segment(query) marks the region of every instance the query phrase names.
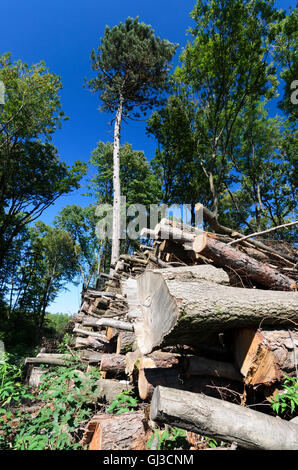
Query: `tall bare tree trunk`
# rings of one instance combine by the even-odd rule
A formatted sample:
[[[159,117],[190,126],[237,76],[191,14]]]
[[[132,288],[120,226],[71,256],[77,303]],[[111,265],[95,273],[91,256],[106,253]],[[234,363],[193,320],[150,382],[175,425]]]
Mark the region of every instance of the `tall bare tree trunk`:
[[[114,136],[113,159],[113,234],[112,243],[111,264],[114,264],[118,258],[120,254],[120,202],[121,204],[120,195],[121,195],[120,190],[120,135],[121,125],[123,106],[123,98],[124,97],[120,96],[119,104],[116,116],[116,119],[114,129]]]

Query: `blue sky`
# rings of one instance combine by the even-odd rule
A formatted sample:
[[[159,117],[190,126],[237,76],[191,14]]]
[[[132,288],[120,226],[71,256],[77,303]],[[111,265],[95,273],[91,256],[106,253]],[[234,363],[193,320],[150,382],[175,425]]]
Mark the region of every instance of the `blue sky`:
[[[195,0],[153,0],[142,2],[138,0],[27,0],[11,0],[0,4],[1,29],[0,34],[1,53],[11,52],[13,60],[19,59],[30,64],[44,60],[49,69],[61,77],[63,88],[61,98],[63,110],[70,118],[55,135],[53,140],[63,160],[70,165],[77,159],[88,161],[90,154],[99,140],[105,141],[112,140],[112,127],[108,124],[112,116],[98,112],[99,99],[83,87],[84,77],[91,78],[90,55],[91,49],[97,47],[107,25],[112,26],[127,18],[139,16],[140,20],[152,26],[157,35],[180,45],[173,63],[177,64],[179,53],[187,40],[186,31],[192,23],[189,14],[195,4]],[[144,150],[148,160],[153,157],[156,145],[153,139],[145,135],[145,121],[137,123],[132,122],[122,127],[121,142],[130,142],[134,150]],[[80,286],[69,286],[69,292],[62,293],[48,310],[52,312],[74,313],[78,310],[80,299]],[[91,201],[81,195],[83,189],[60,198],[41,218],[44,222],[51,224],[58,211],[67,204],[77,203],[86,206]],[[278,0],[276,4],[277,8],[295,7],[295,0]]]

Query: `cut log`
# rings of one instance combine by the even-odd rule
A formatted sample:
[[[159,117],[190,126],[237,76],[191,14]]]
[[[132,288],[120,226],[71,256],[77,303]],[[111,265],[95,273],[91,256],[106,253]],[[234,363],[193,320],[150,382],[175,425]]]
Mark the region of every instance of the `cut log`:
[[[108,341],[115,340],[116,340],[117,337],[119,333],[115,328],[109,327],[106,330],[106,336]]]
[[[113,352],[115,348],[114,344],[106,340],[102,340],[98,338],[95,338],[91,336],[89,336],[85,338],[81,337],[77,337],[76,339],[75,346],[76,349],[85,348],[90,348],[95,350],[109,353]]]
[[[145,253],[148,257],[148,260],[157,265],[163,268],[167,268],[168,267],[168,263],[163,261],[155,256],[151,253],[149,251],[145,251]]]
[[[204,218],[213,230],[215,230],[217,233],[224,234],[231,236],[234,238],[237,236],[241,238],[243,234],[237,232],[230,228],[220,225],[214,216],[207,208],[203,206],[203,214]],[[297,258],[289,255],[285,253],[280,253],[271,247],[270,247],[258,240],[250,239],[250,243],[254,245],[255,247],[260,249],[265,250],[271,254],[278,257],[282,256],[289,261],[295,263],[297,262]]]
[[[244,253],[210,237],[205,233],[202,232],[202,235],[194,239],[193,246],[194,251],[213,260],[217,267],[227,267],[232,269],[237,272],[240,276],[244,276],[259,284],[260,285],[270,287],[271,289],[282,290],[293,290],[296,284],[294,280],[265,264],[260,262]]]
[[[126,363],[126,357],[125,355],[115,354],[103,354],[101,358],[100,372],[101,371],[108,372],[112,373],[116,375],[125,373]]]
[[[31,364],[41,364],[50,365],[65,366],[69,365],[69,363],[66,359],[70,359],[71,356],[65,357],[63,359],[63,355],[61,355],[62,357],[61,358],[53,357],[29,357],[25,359],[24,366]]]
[[[298,341],[298,331],[293,329],[284,330],[280,329],[259,329],[247,328],[239,330],[235,334],[233,348],[235,361],[244,378],[245,383],[252,386],[262,384],[270,385],[282,379],[283,375],[293,376],[297,373]]]
[[[206,358],[204,357],[190,356],[185,359],[184,365],[187,375],[192,376],[204,376],[219,377],[233,380],[234,381],[242,381],[242,376],[233,364],[226,362],[218,361]]]
[[[214,334],[237,328],[256,326],[262,321],[265,325],[290,325],[292,320],[298,322],[298,293],[251,289],[243,289],[222,285],[217,283],[221,277],[221,271],[211,266],[194,266],[190,267],[180,268],[149,270],[137,278],[137,295],[140,315],[134,323],[135,333],[140,351],[144,355],[151,353],[153,349],[159,346],[183,344],[195,347]],[[214,273],[213,280],[216,282],[199,281],[201,267]],[[193,275],[193,280],[188,276]],[[137,309],[134,303],[133,309]]]
[[[159,386],[154,390],[150,410],[150,418],[154,421],[174,426],[227,442],[236,442],[240,448],[255,450],[298,450],[298,425],[232,403],[199,394]]]
[[[108,379],[99,379],[96,383],[97,389],[96,387],[95,395],[101,399],[108,403],[112,403],[121,392],[126,391],[130,391],[134,388],[126,380],[125,383],[116,380]]]
[[[110,451],[119,450],[134,450],[138,449],[139,440],[145,440],[145,431],[143,422],[145,418],[143,411],[137,411],[132,413],[125,413],[118,415],[101,414],[94,416],[88,424],[81,443],[84,446],[89,445],[89,450],[106,450]]]

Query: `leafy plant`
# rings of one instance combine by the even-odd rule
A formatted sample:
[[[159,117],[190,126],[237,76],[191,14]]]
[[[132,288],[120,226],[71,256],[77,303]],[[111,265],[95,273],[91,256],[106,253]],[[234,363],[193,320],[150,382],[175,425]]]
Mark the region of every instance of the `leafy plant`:
[[[127,412],[133,412],[138,405],[138,401],[134,396],[133,398],[132,393],[129,389],[128,391],[124,391],[117,395],[115,400],[112,403],[106,410],[107,413],[118,414],[124,413]]]
[[[271,404],[273,411],[277,414],[282,414],[284,415],[288,413],[292,415],[298,407],[298,381],[297,377],[290,377],[285,375],[284,377],[285,379],[283,384],[284,390],[276,394],[271,400]]]

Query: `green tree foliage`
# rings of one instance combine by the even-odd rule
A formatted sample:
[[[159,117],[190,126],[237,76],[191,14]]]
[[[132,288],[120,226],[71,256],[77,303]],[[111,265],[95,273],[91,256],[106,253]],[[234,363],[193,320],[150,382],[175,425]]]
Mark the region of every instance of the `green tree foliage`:
[[[168,41],[155,36],[154,31],[150,26],[139,22],[138,18],[128,18],[125,22],[110,28],[106,26],[105,33],[96,52],[93,50],[91,54],[92,68],[98,75],[87,83],[93,92],[98,92],[102,103],[102,109],[116,114],[114,130],[113,163],[113,226],[112,263],[116,260],[119,254],[120,246],[120,197],[121,193],[120,176],[120,134],[122,118],[137,118],[149,108],[159,104],[161,93],[167,89],[169,63],[176,50],[176,46]]]
[[[187,44],[181,56],[181,65],[174,74],[179,82],[187,86],[189,92],[193,94],[196,101],[196,139],[197,157],[207,179],[212,197],[212,207],[215,217],[219,216],[219,201],[229,169],[227,152],[236,122],[250,99],[257,100],[263,96],[272,96],[273,88],[270,83],[275,84],[275,70],[268,62],[269,45],[267,40],[269,26],[277,17],[272,1],[254,0],[198,0],[191,15],[196,24],[190,30],[193,40]]]
[[[197,147],[195,129],[195,118],[196,114],[195,103],[184,93],[178,93],[169,98],[165,107],[158,111],[153,113],[151,117],[147,122],[147,132],[155,137],[158,143],[158,148],[155,156],[151,163],[155,172],[163,182],[163,188],[162,199],[165,204],[190,204],[194,217],[194,209],[196,202],[200,201],[208,206],[209,200],[209,189],[201,166],[197,160]]]
[[[57,150],[50,142],[51,136],[61,125],[62,120],[66,118],[61,110],[59,94],[61,83],[59,77],[49,71],[42,62],[31,67],[20,61],[13,63],[8,53],[0,57],[0,80],[5,84],[6,96],[5,104],[0,106],[0,266],[2,266],[14,239],[22,230],[25,225],[35,220],[61,195],[78,187],[80,178],[85,171],[85,165],[78,161],[70,168],[63,162],[59,160]]]

